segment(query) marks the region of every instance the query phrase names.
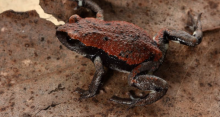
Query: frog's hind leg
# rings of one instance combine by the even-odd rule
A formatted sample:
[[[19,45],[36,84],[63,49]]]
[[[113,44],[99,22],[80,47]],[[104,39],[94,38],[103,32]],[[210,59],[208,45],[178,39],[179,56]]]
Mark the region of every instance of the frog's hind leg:
[[[201,17],[202,13],[199,14],[195,20],[189,11],[188,13],[188,16],[190,20],[191,24],[191,26],[187,26],[193,31],[193,35],[190,34],[184,31],[179,30],[175,30],[163,29],[154,37],[154,39],[158,44],[159,46],[165,44],[163,43],[168,43],[170,40],[174,42],[175,42],[189,46],[195,46],[201,43],[203,34],[202,31]]]
[[[175,42],[189,46],[193,46],[197,45],[201,43],[203,34],[202,31],[202,25],[200,19],[201,21],[201,17],[202,13],[200,13],[197,17],[197,19],[194,19],[190,12],[188,13],[190,20],[191,18],[191,24],[193,25],[189,26],[192,31],[193,31],[193,35],[191,35],[184,31],[174,30],[168,30],[167,33],[167,39],[168,39]]]
[[[81,99],[87,98],[95,96],[96,93],[100,84],[101,80],[102,76],[103,78],[104,72],[104,66],[103,66],[101,58],[98,56],[94,59],[94,61],[93,62],[95,66],[96,70],[95,74],[92,80],[92,81],[89,86],[89,90],[84,90],[80,88],[77,88],[76,91],[81,94],[80,96],[80,100]]]
[[[85,7],[90,9],[95,12],[96,12],[96,18],[101,19],[99,20],[104,20],[103,10],[94,2],[90,0],[73,0],[78,2],[78,6],[81,7]]]
[[[154,62],[150,61],[141,64],[132,70],[128,77],[128,83],[133,86],[137,87],[139,89],[144,91],[149,92],[148,94],[140,97],[130,95],[130,99],[125,99],[114,96],[111,99],[112,101],[123,104],[127,104],[131,106],[131,107],[135,106],[139,106],[143,105],[150,104],[158,100],[163,97],[166,93],[168,89],[168,86],[165,80],[163,80],[163,79],[153,75],[147,75],[149,74],[143,75],[139,75],[142,73],[146,71],[146,72],[150,73],[154,71],[158,68],[159,64],[158,62]]]
[[[134,96],[130,94],[130,99],[125,99],[119,98],[115,96],[112,97],[111,100],[118,103],[130,105],[130,107],[137,106],[141,106],[150,104],[155,102],[163,97],[166,93],[168,89],[168,85],[166,81],[161,78],[158,77],[153,75],[139,75],[132,81],[134,86],[143,91],[145,91],[149,92],[149,93],[145,95],[140,97],[136,96]]]

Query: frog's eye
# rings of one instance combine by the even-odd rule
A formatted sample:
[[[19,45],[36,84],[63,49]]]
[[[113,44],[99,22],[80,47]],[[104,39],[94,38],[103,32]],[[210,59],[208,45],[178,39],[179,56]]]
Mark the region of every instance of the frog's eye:
[[[76,15],[72,15],[69,19],[69,23],[74,23],[78,22],[81,18],[80,16]]]

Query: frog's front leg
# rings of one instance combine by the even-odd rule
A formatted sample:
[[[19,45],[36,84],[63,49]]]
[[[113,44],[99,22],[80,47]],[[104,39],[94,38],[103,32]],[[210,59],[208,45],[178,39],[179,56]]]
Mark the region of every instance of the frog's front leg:
[[[81,7],[85,7],[90,9],[96,13],[96,18],[103,20],[104,20],[103,10],[94,2],[90,0],[73,0],[78,2],[78,6]]]
[[[136,106],[140,106],[150,104],[157,101],[165,95],[168,89],[168,85],[166,81],[161,78],[158,77],[153,75],[147,75],[149,74],[143,75],[137,75],[139,74],[145,71],[146,71],[149,73],[153,72],[154,71],[158,68],[158,62],[153,62],[149,61],[141,64],[138,66],[129,74],[128,79],[129,84],[136,87],[141,90],[149,92],[148,94],[140,97],[130,95],[130,99],[125,99],[114,96],[109,100],[111,100],[115,102],[123,104],[127,104],[131,106],[131,107]]]
[[[103,66],[101,58],[98,56],[94,59],[94,61],[93,62],[95,66],[96,70],[95,75],[93,77],[92,81],[89,86],[89,89],[88,90],[84,90],[80,88],[77,88],[76,91],[81,94],[80,97],[80,99],[87,98],[95,96],[96,93],[100,84],[101,80],[102,76],[103,78],[104,72],[104,66]]]

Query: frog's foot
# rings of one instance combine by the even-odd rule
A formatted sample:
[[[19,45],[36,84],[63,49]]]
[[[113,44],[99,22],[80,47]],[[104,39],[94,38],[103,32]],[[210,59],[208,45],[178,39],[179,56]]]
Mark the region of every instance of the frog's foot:
[[[141,75],[139,76],[138,76],[132,81],[134,86],[144,91],[148,91],[149,93],[145,95],[140,97],[136,96],[135,96],[130,93],[130,99],[125,99],[114,96],[109,100],[116,102],[117,103],[130,105],[130,107],[139,106],[147,105],[152,103],[155,102],[163,97],[166,93],[168,89],[168,85],[165,80],[162,79],[158,77],[151,75]]]
[[[88,90],[80,89],[82,88],[77,87],[75,91],[79,93],[80,95],[80,96],[79,100],[92,97],[95,96],[96,92],[91,92]]]
[[[196,20],[192,15],[190,11],[188,13],[188,22],[186,26],[188,28],[193,32],[198,30],[202,30],[201,21],[201,17],[202,13],[200,13],[198,14]]]
[[[127,109],[133,108],[133,107],[138,105],[134,105],[139,101],[140,101],[142,97],[138,97],[129,92],[129,97],[131,98],[122,98],[115,96],[111,96],[113,97],[109,100],[116,102],[117,103],[129,105],[131,106]]]

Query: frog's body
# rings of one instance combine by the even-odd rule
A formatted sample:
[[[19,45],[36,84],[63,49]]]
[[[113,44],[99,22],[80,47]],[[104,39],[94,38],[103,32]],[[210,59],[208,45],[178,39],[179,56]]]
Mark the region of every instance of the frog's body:
[[[201,24],[200,21],[201,14],[199,14],[196,22],[190,14],[190,17],[194,24],[194,36],[182,31],[163,29],[152,39],[148,36],[147,32],[141,28],[133,24],[127,22],[121,21],[104,21],[100,19],[92,18],[82,18],[77,15],[72,15],[69,21],[70,22],[58,28],[56,34],[58,38],[67,48],[87,57],[93,61],[96,68],[96,72],[93,79],[88,91],[83,90],[79,88],[77,89],[81,94],[81,98],[86,98],[94,96],[96,93],[102,77],[104,73],[104,66],[116,70],[130,73],[128,77],[128,83],[142,90],[147,91],[151,91],[147,96],[136,98],[132,96],[130,101],[121,100],[114,97],[111,99],[116,102],[125,104],[129,104],[133,106],[149,104],[154,102],[158,100],[165,95],[168,88],[166,81],[160,78],[153,75],[147,75],[155,71],[163,61],[168,45],[170,40],[174,41],[190,46],[194,46],[200,43],[202,38]],[[97,13],[100,13],[99,8]]]
[[[74,46],[74,52],[75,51],[93,60],[95,56],[100,56],[104,66],[111,68],[115,70],[121,70],[129,72],[137,66],[142,63],[148,61],[159,61],[162,57],[162,52],[158,47],[157,43],[150,38],[144,30],[137,26],[128,22],[120,21],[107,22],[93,18],[88,18],[82,19],[77,15],[73,15],[70,19],[71,23],[67,24],[61,28],[57,29],[62,32],[57,32],[58,36],[65,36],[60,38],[65,38],[63,41],[67,41],[63,43],[69,42],[69,44],[77,44],[77,46]],[[72,45],[68,46],[71,49],[73,46]],[[75,47],[80,46],[79,49]],[[74,19],[77,22],[73,22]],[[64,40],[67,38],[69,38],[68,40]],[[70,40],[74,38],[76,40]],[[63,33],[62,35],[58,33]]]

